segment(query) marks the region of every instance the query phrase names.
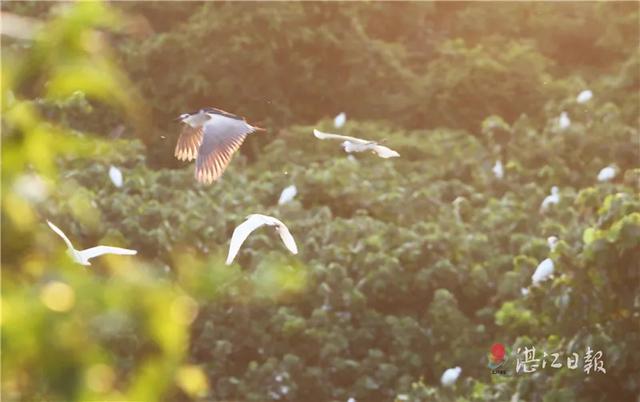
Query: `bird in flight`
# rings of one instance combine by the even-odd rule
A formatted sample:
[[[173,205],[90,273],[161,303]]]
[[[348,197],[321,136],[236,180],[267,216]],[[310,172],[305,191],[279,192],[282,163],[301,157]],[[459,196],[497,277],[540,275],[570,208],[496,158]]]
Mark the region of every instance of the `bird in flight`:
[[[371,151],[378,155],[379,157],[383,158],[400,157],[399,153],[385,146],[380,145],[376,142],[353,137],[321,132],[321,131],[314,129],[314,136],[319,139],[323,140],[327,139],[336,140],[341,140],[344,150],[348,153],[356,152]]]
[[[83,250],[76,250],[62,230],[49,221],[47,219],[47,223],[51,229],[63,239],[68,248],[68,252],[76,263],[86,266],[92,265],[89,261],[91,259],[105,254],[128,255],[133,255],[138,254],[136,250],[122,248],[109,246],[102,246],[102,245]]]
[[[252,232],[260,227],[265,225],[274,227],[280,236],[286,248],[293,254],[297,254],[298,252],[297,246],[293,237],[286,226],[279,220],[270,216],[259,214],[252,214],[248,216],[244,222],[236,227],[233,233],[231,240],[226,264],[230,265],[233,261],[243,243]]]
[[[210,184],[221,176],[230,162],[233,155],[242,144],[248,134],[258,131],[264,131],[264,129],[250,125],[243,118],[219,109],[211,108],[204,108],[192,114],[186,113],[179,116],[177,120],[183,122],[183,127],[175,149],[175,157],[180,160],[190,161],[196,158],[195,177],[198,182]]]

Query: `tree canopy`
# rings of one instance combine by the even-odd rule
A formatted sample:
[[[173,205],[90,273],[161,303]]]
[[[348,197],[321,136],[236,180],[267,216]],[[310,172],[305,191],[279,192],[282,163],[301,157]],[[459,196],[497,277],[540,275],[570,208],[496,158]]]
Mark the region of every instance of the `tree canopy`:
[[[3,2],[2,73],[2,399],[9,401],[105,400],[176,401],[584,401],[633,400],[640,392],[640,134],[640,13],[636,3],[525,3],[173,2],[73,3]],[[250,135],[220,180],[208,187],[195,183],[192,165],[174,160],[173,153],[179,129],[173,118],[210,105],[241,115],[268,131]],[[231,267],[224,264],[232,231],[249,213],[267,213],[284,221],[298,242],[299,255],[290,255],[266,228],[251,234]],[[45,226],[47,219],[60,226],[79,249],[105,243],[139,250],[135,257],[99,257],[87,268],[72,263],[61,240]],[[347,156],[338,142],[316,140],[313,128],[379,141],[398,151],[400,158],[382,159],[364,152]],[[518,350],[534,347],[545,364],[532,373],[517,372]],[[502,375],[487,367],[494,343],[506,344],[508,358]],[[548,257],[555,263],[553,277],[534,286],[531,278],[539,263]],[[606,373],[585,371],[587,349],[600,352]],[[458,366],[462,374],[451,388],[440,384],[443,371]],[[279,192],[293,183],[299,192],[292,202],[278,206]],[[123,172],[124,186],[114,186],[107,173],[112,164]],[[559,202],[540,209],[553,186],[558,186]],[[616,174],[610,181],[598,181],[599,171],[610,165]],[[338,129],[331,124],[338,113],[347,113],[347,125]],[[567,359],[577,353],[578,369],[568,368]],[[558,352],[562,368],[551,367],[552,356]],[[585,89],[593,95],[586,101],[576,98]],[[552,248],[546,240],[552,235],[559,239]]]

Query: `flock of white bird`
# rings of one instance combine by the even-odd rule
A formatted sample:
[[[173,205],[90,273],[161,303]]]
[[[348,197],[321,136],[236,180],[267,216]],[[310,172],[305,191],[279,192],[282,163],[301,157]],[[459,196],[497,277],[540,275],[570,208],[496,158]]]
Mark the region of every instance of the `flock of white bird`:
[[[177,118],[184,124],[176,146],[175,155],[180,160],[196,160],[195,176],[197,181],[207,183],[217,180],[223,173],[230,161],[233,154],[243,142],[246,136],[261,129],[248,124],[245,119],[219,109],[206,108],[192,114],[186,113]],[[242,245],[252,232],[263,226],[273,227],[278,234],[286,247],[293,255],[298,253],[296,242],[285,224],[276,218],[261,214],[250,214],[246,220],[235,228],[231,238],[226,264],[232,264]],[[342,145],[346,153],[370,151],[382,158],[399,157],[397,152],[374,141],[314,130],[314,137],[323,140],[335,140],[342,141]],[[65,233],[52,223],[47,221],[51,229],[63,239],[73,260],[82,265],[88,266],[90,259],[105,254],[134,255],[138,251],[119,247],[99,246],[80,251],[75,249]],[[108,174],[113,185],[120,188],[125,184],[121,170],[114,166],[110,166]],[[280,206],[293,200],[297,194],[296,185],[290,185],[283,190],[278,201]],[[334,118],[335,128],[341,128],[346,122],[346,113],[341,113]]]
[[[232,156],[248,135],[262,129],[248,124],[245,119],[219,109],[206,108],[192,114],[184,113],[177,119],[184,124],[175,149],[175,156],[181,160],[196,160],[195,176],[197,181],[204,183],[211,183],[220,177],[230,162]],[[235,228],[230,242],[226,264],[231,265],[242,245],[252,232],[263,226],[273,227],[279,235],[285,247],[293,254],[297,254],[298,250],[295,240],[285,224],[274,217],[261,214],[250,214],[246,220]],[[382,158],[400,157],[398,152],[376,142],[359,138],[313,130],[314,136],[321,140],[340,140],[344,151],[348,153],[369,151]],[[73,260],[79,264],[86,266],[91,265],[89,259],[105,254],[136,255],[136,250],[102,245],[83,250],[76,250],[66,235],[55,224],[46,221],[50,228],[63,239]],[[554,270],[554,261],[549,257],[540,262],[532,276],[532,285],[536,286],[553,276]],[[557,186],[553,186],[549,195],[545,197],[540,206],[540,212],[545,213],[551,206],[560,203],[560,191]],[[454,385],[462,371],[460,367],[446,369],[441,377],[441,384],[448,387]],[[615,179],[618,169],[614,164],[603,168],[597,175],[597,181],[606,182]],[[298,193],[296,185],[290,185],[283,190],[277,204],[282,205],[292,201]],[[121,188],[124,183],[122,172],[116,166],[110,166],[109,176],[114,186]],[[558,118],[557,125],[560,130],[565,130],[572,124],[568,113],[563,111]],[[498,180],[504,177],[504,168],[501,160],[497,160],[491,171]],[[586,103],[594,96],[590,90],[583,90],[576,98],[577,103]],[[340,129],[346,122],[346,113],[339,113],[334,120],[334,127]],[[551,236],[546,240],[552,253],[558,242],[557,237]],[[529,292],[529,288],[520,290],[525,297]]]
[[[557,120],[557,127],[559,131],[563,131],[567,129],[571,126],[571,120],[567,111],[562,111],[560,115]],[[587,89],[582,91],[577,95],[576,100],[577,104],[584,104],[590,101],[593,97],[593,92]]]

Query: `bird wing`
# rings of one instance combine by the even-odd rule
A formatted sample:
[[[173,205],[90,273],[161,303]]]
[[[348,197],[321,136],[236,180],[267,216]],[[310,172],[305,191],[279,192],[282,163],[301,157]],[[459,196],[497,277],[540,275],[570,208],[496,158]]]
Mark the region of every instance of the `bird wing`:
[[[208,107],[210,108],[206,108],[207,111],[218,114],[235,119],[244,121],[247,120],[243,117],[223,110],[218,108]]]
[[[203,126],[203,139],[198,152],[196,163],[195,176],[198,181],[204,183],[209,184],[218,179],[223,173],[230,161],[234,153],[241,145],[248,134],[256,130],[256,128],[251,126],[243,120],[236,119],[220,115],[213,115],[212,119]]]
[[[345,141],[350,141],[354,143],[361,144],[369,144],[373,142],[371,141],[361,139],[354,137],[346,136],[335,134],[322,132],[314,128],[314,136],[317,138],[322,140],[329,139]]]
[[[231,238],[228,255],[226,261],[226,265],[230,265],[233,261],[243,243],[253,231],[267,223],[263,216],[255,214],[257,215],[249,215],[246,220],[235,228]]]
[[[51,229],[63,239],[69,249],[74,250],[75,250],[72,245],[70,241],[61,229],[60,229],[55,225],[49,221],[47,219],[47,223]]]
[[[378,156],[382,158],[386,158],[399,157],[399,153],[385,146],[379,145],[375,145],[372,149]]]
[[[278,221],[279,223],[278,228],[278,232],[284,244],[289,251],[294,254],[298,254],[298,249],[293,237],[288,229],[282,222]]]
[[[180,160],[184,160],[189,161],[197,158],[198,150],[202,142],[203,136],[203,131],[202,127],[193,128],[188,124],[184,124],[177,142],[174,154],[174,156]]]
[[[82,259],[86,261],[92,258],[106,254],[127,255],[133,255],[138,254],[136,250],[122,248],[109,246],[104,246],[100,245],[84,250],[78,251]]]

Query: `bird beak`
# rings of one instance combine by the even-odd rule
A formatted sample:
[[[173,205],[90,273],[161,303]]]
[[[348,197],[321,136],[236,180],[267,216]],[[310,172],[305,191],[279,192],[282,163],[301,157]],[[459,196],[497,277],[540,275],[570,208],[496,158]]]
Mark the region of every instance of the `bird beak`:
[[[180,116],[176,117],[178,118],[173,119],[173,121],[182,121],[182,117]]]

